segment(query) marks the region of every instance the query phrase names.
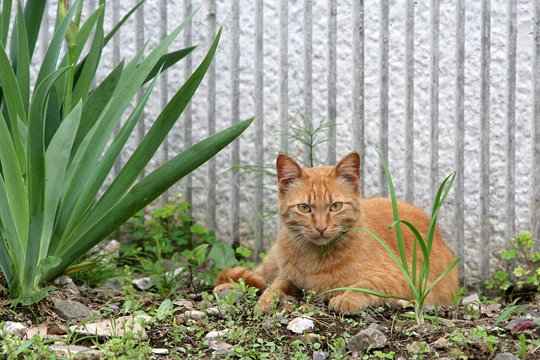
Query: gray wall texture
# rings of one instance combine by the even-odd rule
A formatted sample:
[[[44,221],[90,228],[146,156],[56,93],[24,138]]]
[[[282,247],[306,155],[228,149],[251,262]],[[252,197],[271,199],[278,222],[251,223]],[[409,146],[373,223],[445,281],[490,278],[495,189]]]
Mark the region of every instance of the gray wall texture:
[[[143,125],[148,127],[168,99],[203,57],[218,27],[224,28],[214,67],[151,166],[155,166],[195,142],[242,119],[257,115],[255,122],[237,143],[221,152],[212,163],[204,166],[169,191],[169,196],[180,194],[192,202],[195,217],[216,230],[219,239],[231,242],[238,237],[242,245],[269,248],[279,223],[271,211],[276,208],[275,179],[246,168],[236,173],[229,171],[235,164],[272,166],[278,151],[284,150],[303,160],[305,147],[284,137],[306,118],[314,124],[333,123],[323,137],[329,140],[316,147],[316,164],[332,163],[353,149],[362,152],[364,192],[367,197],[386,193],[379,164],[371,143],[386,152],[399,196],[430,212],[436,184],[454,170],[459,170],[457,184],[445,204],[439,222],[451,247],[462,257],[461,271],[468,284],[474,283],[498,268],[497,255],[509,237],[522,230],[533,231],[539,239],[540,157],[538,94],[540,68],[538,64],[540,1],[501,0],[483,1],[328,0],[260,1],[235,0],[148,0],[106,50],[102,62],[103,76],[123,57],[129,58],[145,44],[151,47],[195,9],[199,9],[188,29],[179,38],[175,48],[198,44],[190,61],[183,61],[166,73],[145,112]],[[128,0],[110,0],[106,5],[108,29],[136,3]],[[56,3],[49,3],[50,20],[44,26],[53,27]],[[142,125],[130,145],[135,146],[144,132]],[[88,12],[95,8],[98,1],[86,1]],[[46,35],[41,40],[42,51],[48,40]],[[128,157],[132,147],[123,156]]]

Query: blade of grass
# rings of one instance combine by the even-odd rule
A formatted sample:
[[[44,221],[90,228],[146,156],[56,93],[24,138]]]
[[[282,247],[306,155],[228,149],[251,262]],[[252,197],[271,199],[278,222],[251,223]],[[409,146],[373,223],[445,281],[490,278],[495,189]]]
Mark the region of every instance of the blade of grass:
[[[59,255],[62,259],[62,263],[56,268],[46,273],[44,279],[49,280],[63,272],[72,262],[94,246],[138,211],[151,202],[171,186],[204,163],[244,132],[254,119],[249,119],[232,126],[199,142],[160,166],[138,182],[120,201],[106,212],[94,223],[85,225],[77,238],[72,239],[68,247]]]
[[[415,285],[412,281],[412,279],[407,269],[405,269],[406,264],[407,263],[403,264],[392,249],[386,243],[370,230],[366,228],[358,228],[367,233],[379,243],[386,251],[392,258],[403,274],[406,280],[410,287],[414,297],[417,297],[418,294]]]
[[[379,156],[379,160],[385,172],[391,198],[392,207],[393,211],[394,221],[400,220],[397,202],[397,199],[395,195],[395,191],[391,175],[388,167],[384,158],[380,152],[375,147],[375,150]],[[408,276],[410,277],[409,271],[406,258],[406,253],[403,241],[403,238],[400,224],[398,222],[395,228],[397,243],[399,248],[399,252],[403,266]]]
[[[378,297],[383,298],[390,298],[395,299],[410,300],[403,297],[395,295],[387,294],[364,288],[346,287],[339,287],[341,288],[336,288],[322,292],[320,295],[337,291],[351,291],[364,293]]]

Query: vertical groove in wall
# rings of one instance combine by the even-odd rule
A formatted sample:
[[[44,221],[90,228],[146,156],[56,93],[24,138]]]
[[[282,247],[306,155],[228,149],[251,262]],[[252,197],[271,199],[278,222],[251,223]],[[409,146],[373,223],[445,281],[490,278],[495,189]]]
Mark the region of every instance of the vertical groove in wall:
[[[439,40],[440,18],[440,9],[439,0],[431,0],[430,15],[430,125],[431,153],[431,189],[430,187],[433,202],[438,189],[439,173],[439,63],[440,55]]]
[[[507,0],[507,43],[506,48],[507,66],[506,83],[507,81],[506,98],[507,142],[506,166],[507,164],[506,174],[506,238],[509,239],[514,236],[515,228],[515,126],[516,114],[515,110],[516,98],[516,52],[517,36],[516,13],[517,11],[516,0]]]
[[[364,24],[364,10],[363,1],[353,1],[353,79],[352,108],[353,112],[352,117],[352,129],[353,133],[354,149],[360,152],[363,161],[365,159],[364,114]],[[364,164],[361,164],[361,178],[360,182],[362,191],[364,191],[364,186],[365,182],[364,177]]]
[[[406,85],[405,108],[405,140],[406,144],[405,152],[406,186],[405,199],[412,203],[414,200],[414,183],[415,179],[414,174],[414,4],[415,0],[406,0],[406,18],[405,51]]]
[[[190,101],[183,112],[184,134],[184,149],[188,148],[193,144],[192,133],[192,106]],[[185,179],[185,199],[189,204],[193,204],[192,191],[192,175],[188,174]],[[183,31],[183,37],[184,47],[192,46],[192,27],[191,23],[188,23]],[[192,72],[192,56],[187,56],[184,61],[184,75],[187,80]],[[192,13],[192,5],[191,0],[183,0],[183,16],[186,17]],[[187,214],[191,214],[191,209],[190,207]]]
[[[337,4],[336,0],[328,0],[328,22],[327,43],[328,51],[327,66],[328,70],[327,75],[327,120],[329,124],[328,145],[328,155],[327,164],[336,164],[336,120],[337,74],[336,54],[337,38]]]
[[[255,98],[256,118],[255,124],[256,156],[256,163],[261,169],[264,165],[264,139],[263,132],[264,128],[263,109],[263,28],[263,0],[256,0],[255,19],[255,62],[254,66],[255,72],[255,90],[254,94]],[[264,209],[264,193],[263,189],[264,183],[263,173],[261,170],[256,178],[256,222],[255,227],[256,253],[257,257],[263,250],[264,246],[263,217]]]
[[[311,131],[313,122],[312,101],[312,45],[312,0],[304,0],[304,4],[303,35],[303,43],[304,79],[303,89],[304,97],[304,112],[301,117],[303,118],[306,131]],[[309,147],[306,143],[304,150],[304,165],[311,166],[312,164],[312,155]]]
[[[457,0],[456,7],[456,67],[455,80],[456,84],[455,95],[455,120],[456,124],[455,135],[455,158],[457,175],[456,186],[454,191],[455,201],[455,221],[454,225],[457,248],[457,255],[461,258],[459,262],[458,267],[461,279],[465,281],[464,266],[466,261],[464,251],[464,228],[465,224],[464,217],[464,121],[464,71],[465,49],[465,7],[464,0]]]
[[[208,189],[206,209],[207,221],[207,227],[211,230],[217,230],[216,215],[216,162],[214,157],[208,161]],[[207,85],[207,108],[208,134],[209,136],[214,134],[216,130],[216,77],[215,62],[212,62],[206,75]],[[207,39],[209,46],[216,35],[216,0],[209,0],[208,4],[207,27]]]
[[[231,42],[231,108],[232,112],[231,120],[233,124],[239,121],[240,113],[239,66],[240,52],[239,45],[240,23],[239,25],[240,11],[239,0],[232,0],[232,7]],[[240,174],[238,168],[240,161],[240,140],[238,139],[233,142],[232,147],[231,166],[233,170],[231,177],[231,230],[232,244],[233,248],[237,248],[240,244]]]
[[[136,12],[135,22],[136,46],[136,51],[138,52],[142,50],[144,46],[144,8],[145,4],[143,3]],[[145,115],[143,111],[137,124],[137,142],[140,143],[144,137],[145,131]],[[137,104],[142,99],[144,92],[142,88],[137,92],[136,98]],[[142,170],[141,177],[145,176],[145,170]]]
[[[533,156],[533,165],[531,168],[532,186],[531,209],[531,227],[533,236],[537,239],[536,244],[536,249],[540,250],[540,224],[540,171],[537,170],[540,169],[540,101],[537,100],[540,99],[540,0],[534,2],[534,19],[533,68],[533,96],[533,128],[532,132]]]
[[[168,11],[167,5],[168,1],[159,1],[160,27],[160,42],[167,36],[168,28],[168,21],[167,17]],[[160,82],[159,86],[160,94],[160,108],[163,109],[167,105],[168,101],[168,74],[165,70],[160,76]],[[169,160],[169,137],[167,136],[164,140],[162,145],[161,152],[161,159],[160,163],[163,164]],[[166,191],[162,196],[163,201],[167,203],[170,191]]]
[[[120,51],[121,29],[119,29],[115,36],[112,39],[112,47],[113,45],[112,54],[112,68],[118,65],[120,61]],[[112,4],[112,9],[113,23],[117,24],[120,19],[120,0],[114,0]],[[115,176],[121,171],[122,165],[123,152],[121,152],[116,161],[114,165],[113,171]],[[115,129],[115,137],[118,132],[121,126],[120,122]]]
[[[288,88],[288,0],[280,0],[279,25],[279,100],[278,107],[281,136],[281,151],[286,152],[288,151],[288,114],[289,109]]]
[[[480,205],[481,209],[480,218],[480,234],[482,250],[481,271],[482,280],[488,278],[489,274],[490,242],[490,229],[489,225],[490,207],[489,201],[490,191],[490,166],[489,162],[490,136],[490,27],[490,0],[483,0],[481,20],[482,25],[481,34],[481,64],[480,87],[480,120],[481,142],[480,165],[481,169],[480,190]]]
[[[379,54],[380,68],[379,66],[380,84],[379,103],[380,109],[380,150],[382,155],[387,162],[389,161],[388,156],[388,120],[389,82],[388,74],[389,70],[389,7],[388,0],[380,0],[380,23],[379,46],[380,50]],[[380,190],[382,195],[384,196],[388,195],[386,176],[382,165],[380,168]]]

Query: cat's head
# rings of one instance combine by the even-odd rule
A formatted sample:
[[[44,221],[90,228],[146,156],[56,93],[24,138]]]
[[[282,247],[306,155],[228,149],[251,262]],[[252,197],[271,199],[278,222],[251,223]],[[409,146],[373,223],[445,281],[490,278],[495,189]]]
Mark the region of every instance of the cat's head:
[[[354,152],[344,157],[336,166],[324,166],[313,168],[303,168],[288,155],[280,154],[277,159],[276,165],[278,177],[280,216],[294,239],[298,241],[308,241],[313,244],[323,246],[345,234],[354,227],[360,217],[361,210],[360,203],[361,194],[359,185],[360,173],[360,157],[358,153]]]

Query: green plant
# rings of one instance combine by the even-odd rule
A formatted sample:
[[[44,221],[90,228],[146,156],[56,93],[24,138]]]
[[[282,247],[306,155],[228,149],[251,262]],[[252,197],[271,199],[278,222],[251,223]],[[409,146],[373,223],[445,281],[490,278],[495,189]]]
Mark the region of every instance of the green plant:
[[[87,16],[82,16],[83,0],[75,0],[70,7],[68,0],[60,0],[55,30],[34,82],[30,76],[30,65],[45,7],[44,0],[27,0],[23,10],[21,2],[16,2],[16,15],[11,19],[13,0],[3,0],[0,18],[0,153],[0,268],[8,284],[11,297],[25,304],[37,301],[47,293],[38,287],[41,283],[52,279],[63,272],[74,262],[123,223],[180,179],[204,163],[237,137],[248,127],[252,120],[244,121],[206,139],[179,154],[141,179],[141,173],[191,99],[213,59],[221,35],[220,31],[200,65],[166,105],[120,172],[100,197],[99,192],[135,126],[152,92],[158,75],[191,52],[195,47],[166,52],[191,17],[178,26],[148,54],[138,53],[129,61],[122,61],[100,82],[95,79],[103,48],[127,19],[142,3],[137,4],[108,34],[104,33],[105,1],[101,0],[96,10]],[[138,91],[148,83],[144,95],[130,113],[129,106]],[[66,56],[60,57],[64,41],[67,45]],[[114,135],[117,126],[121,129]]]
[[[152,349],[148,341],[136,340],[131,332],[127,332],[123,337],[114,337],[98,347],[105,355],[108,358],[121,360],[136,359],[148,359],[152,354]]]
[[[508,249],[501,251],[500,257],[503,261],[502,266],[505,270],[499,270],[494,273],[491,279],[486,280],[484,284],[487,289],[497,289],[505,292],[511,289],[515,292],[519,292],[528,288],[537,293],[540,288],[540,251],[535,251],[534,244],[534,240],[531,233],[523,231],[515,237],[511,239]]]
[[[393,250],[377,235],[367,228],[360,229],[375,239],[386,251],[390,255],[401,271],[411,289],[414,306],[415,319],[418,324],[424,324],[424,303],[432,288],[452,270],[460,259],[455,259],[433,282],[429,282],[431,247],[436,227],[436,223],[439,211],[447,196],[453,184],[456,175],[455,171],[446,177],[438,188],[431,215],[431,221],[425,239],[414,225],[408,221],[400,219],[396,196],[391,175],[385,160],[377,150],[381,164],[385,171],[391,199],[394,219],[391,225],[395,230],[399,254],[395,254]],[[414,241],[410,269],[407,260],[405,247],[400,224],[407,226],[414,235]],[[369,289],[355,288],[337,288],[324,292],[341,291],[357,291],[384,298],[391,298],[409,300],[392,294],[386,294]],[[321,256],[328,251],[335,241],[333,241],[323,249]],[[422,256],[422,261],[418,262],[418,246]]]

